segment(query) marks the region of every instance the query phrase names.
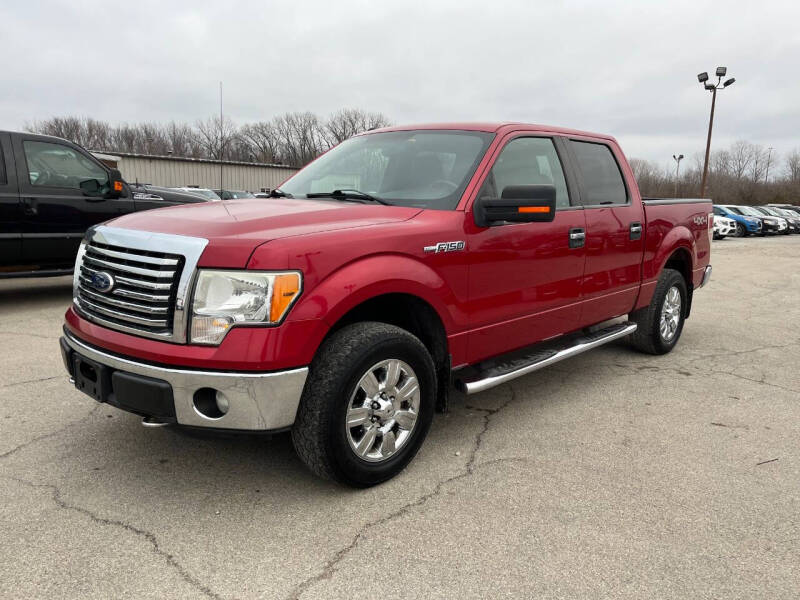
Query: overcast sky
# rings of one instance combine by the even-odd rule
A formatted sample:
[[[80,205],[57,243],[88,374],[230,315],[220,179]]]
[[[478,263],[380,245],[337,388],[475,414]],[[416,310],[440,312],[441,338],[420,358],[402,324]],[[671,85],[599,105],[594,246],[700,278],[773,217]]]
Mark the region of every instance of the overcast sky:
[[[217,112],[219,81],[223,81],[225,113],[237,123],[268,119],[281,112],[310,110],[324,115],[344,106],[385,112],[395,123],[465,120],[516,120],[565,126],[616,135],[628,155],[652,159],[666,165],[674,152],[690,156],[703,151],[711,96],[698,85],[695,74],[724,65],[737,82],[718,96],[713,146],[719,148],[741,138],[775,148],[780,154],[800,145],[800,4],[797,0],[748,2],[607,0],[600,2],[428,0],[417,2],[331,0],[327,2],[281,1],[89,1],[47,2],[10,0],[0,3],[0,54],[4,55],[0,91],[0,128],[19,129],[32,120],[68,115],[89,116],[115,123],[175,120],[193,122]]]

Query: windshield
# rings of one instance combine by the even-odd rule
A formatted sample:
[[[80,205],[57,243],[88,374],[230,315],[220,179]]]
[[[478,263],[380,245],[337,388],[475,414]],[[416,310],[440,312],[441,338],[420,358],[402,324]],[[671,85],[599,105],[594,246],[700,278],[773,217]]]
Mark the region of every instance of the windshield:
[[[203,189],[187,187],[188,188],[177,188],[190,193],[191,193],[204,198],[210,200],[216,201],[221,199],[214,191],[207,189]]]
[[[355,190],[379,198],[387,203],[408,206],[437,209],[454,209],[494,134],[481,132],[446,130],[421,130],[378,133],[353,137],[334,148],[281,185],[280,191],[301,198],[308,194],[329,193],[338,190]]]
[[[741,214],[752,216],[760,217],[764,215],[762,214],[750,207],[744,206],[738,206],[737,208],[740,210]]]
[[[737,207],[728,206],[724,208],[734,214],[742,215],[743,214],[739,209],[738,211]]]

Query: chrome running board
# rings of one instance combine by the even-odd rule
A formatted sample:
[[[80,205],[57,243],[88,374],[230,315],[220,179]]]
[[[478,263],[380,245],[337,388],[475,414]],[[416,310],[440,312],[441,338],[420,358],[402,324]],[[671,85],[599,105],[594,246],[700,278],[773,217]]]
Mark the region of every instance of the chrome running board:
[[[637,324],[630,322],[623,322],[573,340],[572,345],[559,349],[539,350],[511,361],[480,371],[476,377],[467,380],[461,379],[456,380],[455,385],[462,393],[471,394],[481,392],[536,371],[543,368],[610,342],[629,335],[637,330]]]

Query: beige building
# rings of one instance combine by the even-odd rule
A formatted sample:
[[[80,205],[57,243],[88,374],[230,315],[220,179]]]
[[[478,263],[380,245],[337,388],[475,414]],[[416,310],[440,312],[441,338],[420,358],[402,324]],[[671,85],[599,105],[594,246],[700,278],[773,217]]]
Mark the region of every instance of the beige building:
[[[222,177],[222,188],[233,190],[244,190],[255,192],[274,188],[296,171],[296,168],[282,165],[225,161],[167,156],[156,156],[126,153],[92,152],[94,156],[109,166],[120,170],[124,179],[131,183],[139,183],[167,187],[180,187],[193,186],[212,189],[220,189],[220,182]]]

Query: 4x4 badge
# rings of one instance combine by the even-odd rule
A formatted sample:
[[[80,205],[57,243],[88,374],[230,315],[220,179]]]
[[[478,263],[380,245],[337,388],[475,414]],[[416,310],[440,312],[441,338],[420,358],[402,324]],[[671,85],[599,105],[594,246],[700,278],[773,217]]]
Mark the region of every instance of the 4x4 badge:
[[[452,241],[450,242],[439,242],[434,245],[424,247],[423,250],[426,253],[436,253],[447,252],[460,251],[465,249],[465,241]]]

